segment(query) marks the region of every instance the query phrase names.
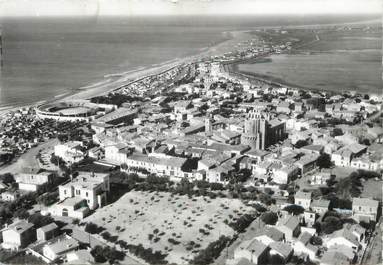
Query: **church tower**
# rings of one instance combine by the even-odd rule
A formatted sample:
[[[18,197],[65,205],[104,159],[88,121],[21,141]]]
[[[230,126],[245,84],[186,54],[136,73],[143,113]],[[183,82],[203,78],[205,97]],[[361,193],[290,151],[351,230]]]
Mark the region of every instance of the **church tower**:
[[[212,119],[208,117],[208,118],[205,119],[205,132],[207,133],[211,133],[212,131]]]
[[[241,138],[241,143],[245,145],[249,145],[251,148],[264,150],[268,146],[267,139],[268,117],[263,117],[259,111],[250,111],[244,125],[244,132]]]

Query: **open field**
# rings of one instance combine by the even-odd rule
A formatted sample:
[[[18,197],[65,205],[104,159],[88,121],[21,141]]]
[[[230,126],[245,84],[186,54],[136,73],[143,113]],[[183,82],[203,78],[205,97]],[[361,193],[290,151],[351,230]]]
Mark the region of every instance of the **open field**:
[[[199,250],[206,248],[208,244],[216,240],[222,235],[229,236],[233,236],[235,231],[225,223],[234,221],[243,214],[252,212],[253,208],[245,206],[240,200],[223,198],[211,199],[207,197],[195,197],[190,199],[186,196],[173,195],[163,192],[143,192],[133,191],[126,194],[116,202],[110,205],[100,209],[94,214],[86,218],[84,222],[92,222],[107,229],[113,235],[117,235],[119,240],[123,240],[130,244],[141,244],[146,248],[150,248],[168,255],[165,259],[170,263],[185,264],[195,256]]]

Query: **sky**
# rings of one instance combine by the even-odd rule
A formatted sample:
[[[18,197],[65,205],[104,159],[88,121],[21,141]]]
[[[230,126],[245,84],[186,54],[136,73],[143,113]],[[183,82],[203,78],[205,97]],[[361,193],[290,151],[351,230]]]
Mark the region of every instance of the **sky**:
[[[383,1],[379,0],[0,0],[0,17],[35,16],[39,17],[50,16],[126,16],[153,15],[238,15],[281,14],[293,15],[294,14],[306,15],[313,14],[377,14],[382,12],[383,6]]]

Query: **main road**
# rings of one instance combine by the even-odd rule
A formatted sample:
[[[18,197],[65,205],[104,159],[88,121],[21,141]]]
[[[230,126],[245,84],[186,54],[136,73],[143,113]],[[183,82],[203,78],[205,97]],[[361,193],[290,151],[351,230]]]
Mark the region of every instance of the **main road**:
[[[35,147],[30,149],[25,153],[18,157],[16,162],[0,167],[0,174],[9,173],[15,174],[16,173],[21,172],[23,168],[29,167],[34,168],[39,168],[37,157],[36,157],[40,150],[47,148],[52,147],[58,144],[60,142],[59,141],[56,137],[55,139],[51,139]]]

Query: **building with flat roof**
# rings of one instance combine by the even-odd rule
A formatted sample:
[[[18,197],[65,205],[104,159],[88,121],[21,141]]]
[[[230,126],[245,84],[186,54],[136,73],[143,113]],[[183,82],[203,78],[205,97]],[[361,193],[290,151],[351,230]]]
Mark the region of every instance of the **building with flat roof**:
[[[107,201],[107,194],[110,190],[109,175],[104,173],[84,172],[79,172],[78,176],[70,182],[59,186],[59,192],[60,202],[68,198],[77,197],[85,200],[87,205],[90,209],[94,209],[106,205]]]
[[[163,176],[167,176],[171,177],[180,178],[184,177],[183,167],[188,159],[184,158],[168,156],[159,157],[153,156],[149,156],[135,153],[127,157],[127,161],[126,164],[128,168],[139,168],[144,169],[151,173],[157,174]]]

